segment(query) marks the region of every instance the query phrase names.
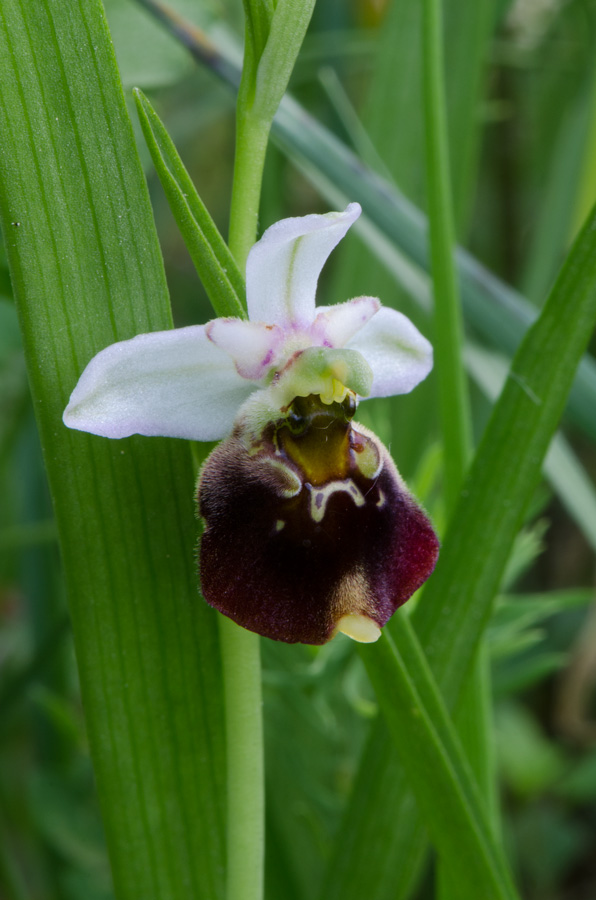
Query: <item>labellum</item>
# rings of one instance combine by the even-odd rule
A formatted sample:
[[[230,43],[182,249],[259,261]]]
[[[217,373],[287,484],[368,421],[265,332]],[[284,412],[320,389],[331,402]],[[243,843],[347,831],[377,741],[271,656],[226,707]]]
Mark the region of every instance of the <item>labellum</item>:
[[[432,573],[438,553],[438,540],[428,519],[407,490],[389,454],[377,437],[352,419],[356,406],[354,393],[344,389],[332,399],[315,394],[297,398],[256,435],[250,418],[240,416],[231,435],[210,454],[199,479],[198,504],[206,525],[201,544],[200,565],[202,592],[209,603],[241,626],[275,640],[319,645],[329,641],[339,630],[362,642],[376,640],[388,619]]]

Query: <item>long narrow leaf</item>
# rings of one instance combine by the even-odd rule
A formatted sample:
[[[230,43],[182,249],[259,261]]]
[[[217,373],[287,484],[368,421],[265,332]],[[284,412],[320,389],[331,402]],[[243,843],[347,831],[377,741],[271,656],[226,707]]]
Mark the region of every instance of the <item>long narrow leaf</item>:
[[[452,521],[435,575],[428,585],[416,614],[417,631],[430,653],[431,663],[441,668],[441,685],[448,698],[458,690],[463,673],[459,653],[466,639],[474,647],[474,638],[482,629],[501,578],[512,544],[540,475],[540,469],[550,441],[560,419],[578,362],[590,339],[596,320],[596,211],[592,213],[574,245],[541,315],[526,336],[513,362],[507,382],[486,429],[463,495]],[[445,608],[450,615],[442,614],[441,637],[437,636],[436,615]],[[471,657],[469,648],[462,657]]]
[[[246,304],[244,280],[233,257],[201,199],[164,125],[143,93],[137,89],[134,95],[141,126],[157,172],[167,197],[171,209],[201,280],[217,315],[244,317]]]
[[[99,350],[116,340],[172,325],[166,284],[146,190],[100,1],[4,0],[0,7],[0,213],[20,317],[32,391],[56,511],[87,724],[117,895],[122,900],[145,898],[220,898],[223,863],[223,736],[219,660],[213,615],[197,595],[194,561],[195,528],[192,466],[188,446],[168,440],[135,438],[115,442],[66,430],[61,413],[85,364]]]
[[[456,885],[458,900],[516,897],[515,892],[500,850],[491,834],[486,811],[454,728],[407,616],[398,612],[391,633],[387,632],[377,646],[362,649],[361,654],[418,804],[448,874]]]
[[[285,92],[312,15],[315,0],[277,0],[266,45],[259,61],[256,79],[256,91],[254,109],[255,114],[271,120]]]
[[[543,470],[545,476],[595,552],[596,550],[596,489],[584,467],[563,434],[558,432],[553,438],[545,460]],[[476,382],[492,401],[496,400],[507,375],[507,367],[504,359],[476,349],[468,348],[467,357],[469,368]]]
[[[443,546],[438,565],[413,615],[413,622],[449,708],[454,709],[490,613],[512,545],[538,478],[547,447],[559,420],[578,360],[584,351],[596,320],[596,213],[593,213],[577,240],[539,319],[528,333],[513,362],[510,375],[485,432]],[[357,804],[362,817],[384,816],[390,807],[400,828],[390,847],[393,859],[406,854],[421,858],[420,820],[412,812],[403,772],[389,755],[385,754],[386,771],[376,773],[388,787],[386,796],[364,805],[360,798]],[[381,754],[380,747],[386,740],[385,726],[380,722],[374,729],[368,754]],[[329,896],[341,896],[333,894],[333,872],[341,871],[341,859],[352,841],[358,842],[358,833],[347,839],[328,879]],[[401,882],[399,897],[407,896],[407,885]]]

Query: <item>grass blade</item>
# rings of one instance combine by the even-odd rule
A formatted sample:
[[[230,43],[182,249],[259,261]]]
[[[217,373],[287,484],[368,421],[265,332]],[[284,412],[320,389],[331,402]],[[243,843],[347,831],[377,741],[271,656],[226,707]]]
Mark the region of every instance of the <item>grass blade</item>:
[[[443,495],[447,511],[450,516],[459,496],[472,448],[472,422],[463,353],[463,325],[459,290],[454,263],[453,201],[451,187],[445,91],[445,67],[443,57],[443,20],[445,4],[440,0],[422,0],[422,59],[427,197],[431,267],[434,289],[434,317],[435,353],[444,464]],[[493,743],[490,725],[490,680],[487,657],[481,645],[474,668],[470,673],[460,704],[458,723],[475,722],[475,729],[465,727],[460,730],[463,748],[485,800],[494,798],[489,749]],[[451,853],[444,849],[437,874],[437,898],[444,898],[465,893],[469,872],[466,866],[450,867]],[[486,821],[487,836],[495,840]],[[449,833],[454,825],[446,822]],[[490,805],[484,802],[483,813]],[[429,831],[431,826],[425,815]]]
[[[199,196],[191,178],[188,174],[166,129],[148,100],[140,90],[136,89],[134,95],[141,126],[157,172],[172,211],[195,266],[215,311],[217,316],[234,316],[244,318],[246,305],[244,279],[228,247]]]
[[[501,853],[493,838],[479,792],[422,650],[406,615],[398,613],[391,629],[374,648],[362,648],[361,654],[381,706],[382,711],[428,829],[459,898],[512,898],[517,896]]]
[[[578,526],[591,546],[596,552],[596,490],[585,469],[562,432],[553,436],[544,464],[543,473]],[[507,366],[504,359],[471,347],[467,351],[467,359],[470,370],[476,382],[491,401],[496,400],[507,375]]]
[[[5,0],[0,9],[0,213],[17,302],[33,395],[60,535],[87,725],[117,895],[122,900],[141,897],[220,898],[223,866],[223,730],[217,633],[212,612],[197,596],[194,556],[195,535],[193,470],[188,446],[179,442],[135,438],[115,442],[68,431],[61,422],[62,411],[84,365],[100,349],[118,339],[171,325],[167,290],[148,197],[99,0],[50,1]]]
[[[412,619],[435,676],[450,709],[455,706],[489,616],[511,548],[536,483],[547,447],[561,415],[577,362],[582,357],[596,320],[596,213],[592,215],[577,240],[539,319],[528,333],[512,365],[510,375],[489,422],[447,534],[436,571],[428,584]],[[392,849],[420,853],[414,837],[420,826],[409,807],[411,801],[402,794],[406,781],[394,761],[387,757],[388,770],[392,772],[394,787],[391,796],[383,799],[380,806],[392,801],[395,820],[402,823]],[[382,725],[377,725],[370,741],[380,743],[385,739]],[[364,816],[385,815],[369,805]],[[556,360],[556,365],[544,366],[544,359]],[[377,773],[386,782],[390,780],[388,773]],[[407,884],[397,896],[406,896]]]

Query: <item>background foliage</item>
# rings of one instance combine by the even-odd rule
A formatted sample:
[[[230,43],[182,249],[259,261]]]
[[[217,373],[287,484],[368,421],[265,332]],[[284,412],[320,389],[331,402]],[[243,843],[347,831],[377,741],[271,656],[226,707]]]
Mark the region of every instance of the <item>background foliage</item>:
[[[488,635],[494,703],[494,742],[505,842],[522,895],[530,900],[581,900],[596,894],[596,726],[593,719],[594,674],[595,434],[586,427],[565,421],[566,438],[554,447],[510,559]],[[108,899],[113,896],[84,725],[53,517],[28,390],[6,259],[0,255],[0,690],[0,896]],[[596,197],[596,4],[591,0],[544,3],[479,0],[475,5],[446,2],[446,67],[452,177],[459,243],[540,309],[559,267]],[[396,870],[400,870],[402,896],[432,897],[432,858],[412,873],[393,849],[394,820],[370,817],[392,745],[369,739],[378,704],[353,643],[340,638],[320,650],[263,641],[267,778],[267,898],[359,897],[394,898]],[[421,24],[418,3],[319,0],[290,87],[295,97],[346,145],[422,210],[426,209],[420,52]],[[164,28],[130,0],[107,0],[105,5],[153,205],[176,325],[205,321],[213,315],[149,160],[132,100],[132,86],[142,87],[160,112],[215,222],[226,232],[233,158],[233,95],[211,70],[197,65]],[[323,275],[319,296],[327,305],[365,292],[405,311],[432,340],[426,278],[420,261],[366,223],[358,234],[350,234]],[[410,396],[366,403],[358,414],[391,448],[402,473],[444,531],[436,384],[432,377]],[[260,217],[262,229],[281,217],[342,206],[346,186],[331,183],[323,165],[296,152],[292,161],[274,145],[269,147]],[[480,437],[503,376],[503,358],[512,348],[487,337],[478,310],[467,318],[466,359],[471,375],[475,436]],[[242,3],[180,0],[173,7],[200,26],[241,35]],[[350,832],[364,814],[367,854],[348,854]]]

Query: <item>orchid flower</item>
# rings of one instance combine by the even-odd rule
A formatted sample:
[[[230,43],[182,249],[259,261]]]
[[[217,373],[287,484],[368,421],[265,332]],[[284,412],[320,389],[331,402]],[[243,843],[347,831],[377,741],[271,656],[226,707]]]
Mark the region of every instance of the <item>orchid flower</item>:
[[[367,296],[329,307],[314,307],[318,278],[326,259],[362,211],[354,202],[344,212],[285,219],[270,227],[249,254],[246,270],[248,320],[220,318],[203,325],[141,335],[107,347],[89,362],[72,394],[63,419],[67,426],[113,439],[135,434],[172,436],[200,441],[226,439],[211,453],[199,477],[198,503],[206,524],[200,555],[201,585],[206,601],[246,628],[280,641],[322,644],[341,631],[360,641],[376,640],[389,617],[431,575],[439,546],[430,522],[408,492],[388,452],[375,435],[352,420],[359,399],[409,393],[432,369],[432,349],[408,318]]]

